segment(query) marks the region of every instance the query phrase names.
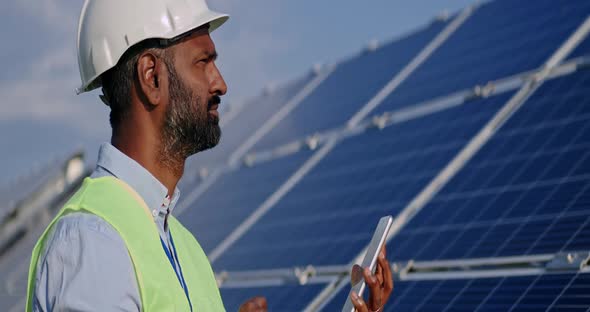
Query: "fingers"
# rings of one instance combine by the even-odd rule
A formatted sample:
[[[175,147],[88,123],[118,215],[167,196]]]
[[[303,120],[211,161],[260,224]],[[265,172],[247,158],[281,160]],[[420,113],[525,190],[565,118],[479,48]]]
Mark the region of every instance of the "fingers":
[[[376,267],[375,275],[378,281],[379,285],[382,285],[383,283],[383,278],[384,280],[383,274],[383,270],[381,261],[379,261],[378,260]],[[379,260],[379,258],[377,259]]]
[[[388,267],[390,274],[391,272],[390,266],[389,264],[386,260],[386,245],[383,245],[379,254],[378,259],[376,270],[375,274],[381,285],[383,285],[385,280],[389,277],[384,274],[384,269]]]
[[[389,297],[389,296],[393,290],[393,279],[391,270],[391,266],[388,261],[386,257],[386,251],[384,246],[378,258],[379,267],[382,267],[382,272],[384,296],[383,297],[385,303]]]
[[[375,275],[372,274],[369,268],[365,268],[363,272],[366,284],[370,290],[370,297],[368,302],[370,307],[372,311],[378,310],[382,305],[383,300],[382,299],[382,292],[381,285]]]
[[[239,310],[239,312],[265,312],[268,310],[266,298],[262,297],[255,297],[248,300],[243,304],[241,306]]]
[[[369,312],[367,305],[362,298],[357,295],[354,291],[351,291],[350,294],[351,301],[357,312]]]
[[[363,270],[361,266],[357,264],[354,264],[351,271],[351,286],[353,286],[360,282],[363,278]]]
[[[266,312],[267,308],[268,310],[267,301],[265,297],[259,297],[261,296],[257,297],[252,298],[252,299],[259,307],[264,309]]]
[[[393,290],[393,278],[390,265],[386,257],[386,247],[384,245],[379,254],[375,274],[372,274],[369,268],[360,269],[362,268],[357,265],[353,266],[351,274],[351,281],[353,285],[359,280],[359,273],[361,273],[370,292],[369,300],[366,302],[355,293],[352,290],[350,294],[351,301],[358,312],[365,312],[380,310],[388,300]]]

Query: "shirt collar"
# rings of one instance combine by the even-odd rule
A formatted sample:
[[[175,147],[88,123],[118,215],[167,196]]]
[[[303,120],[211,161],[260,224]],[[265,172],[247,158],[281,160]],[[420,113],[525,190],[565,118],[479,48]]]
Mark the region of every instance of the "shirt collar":
[[[119,179],[125,182],[137,192],[143,199],[150,209],[155,220],[162,219],[169,213],[171,213],[178,201],[180,191],[176,187],[171,201],[167,197],[168,189],[146,169],[134,160],[123,153],[109,143],[103,143],[100,147],[98,158],[97,165]]]

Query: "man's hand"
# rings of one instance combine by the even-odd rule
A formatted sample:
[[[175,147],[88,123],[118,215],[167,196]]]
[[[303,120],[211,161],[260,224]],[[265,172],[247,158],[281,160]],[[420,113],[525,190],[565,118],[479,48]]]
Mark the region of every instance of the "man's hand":
[[[357,272],[361,272],[370,291],[370,295],[367,303],[352,290],[350,294],[351,300],[357,312],[382,312],[385,304],[389,298],[393,290],[393,280],[390,266],[386,258],[386,249],[384,245],[379,255],[375,274],[372,274],[368,267],[363,269],[357,265],[353,266],[352,275],[352,280],[354,281],[356,271],[356,275],[361,275]]]
[[[255,297],[249,299],[240,306],[239,311],[240,312],[266,312],[268,311],[266,298],[262,297]]]

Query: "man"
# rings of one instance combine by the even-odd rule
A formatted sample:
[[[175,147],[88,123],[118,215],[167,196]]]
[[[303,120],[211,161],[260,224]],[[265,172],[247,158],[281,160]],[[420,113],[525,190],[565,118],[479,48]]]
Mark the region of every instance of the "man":
[[[209,33],[225,22],[229,16],[209,10],[204,0],[86,0],[81,13],[78,40],[78,54],[82,83],[79,93],[102,87],[102,99],[111,109],[110,121],[112,128],[111,144],[106,143],[101,146],[96,169],[64,207],[39,240],[33,252],[29,274],[27,311],[225,311],[212,270],[204,253],[194,238],[171,214],[179,196],[176,186],[183,173],[186,157],[217,145],[220,137],[218,106],[228,88],[215,64],[217,53]],[[390,270],[383,251],[376,276],[367,271],[363,272],[372,294],[367,304],[352,294],[355,305],[359,311],[379,310],[387,300],[393,287]],[[243,304],[240,311],[267,311],[265,298],[256,297]]]

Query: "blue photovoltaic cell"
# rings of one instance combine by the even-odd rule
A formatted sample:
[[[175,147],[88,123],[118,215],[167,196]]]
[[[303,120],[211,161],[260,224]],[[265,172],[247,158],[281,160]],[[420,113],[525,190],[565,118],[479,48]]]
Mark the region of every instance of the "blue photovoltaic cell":
[[[590,57],[590,36],[586,36],[586,37],[576,48],[569,56],[568,59],[572,59],[574,58],[583,56]]]
[[[484,100],[478,100],[379,130],[373,129],[341,142],[252,228],[215,262],[216,268],[232,270],[288,267],[296,265],[322,265],[347,263],[366,246],[380,217],[389,214],[396,215],[450,160],[511,96],[510,91]]]
[[[3,254],[0,264],[0,279],[2,282],[0,285],[0,306],[3,311],[9,311],[14,307],[19,307],[18,311],[23,311],[25,307],[26,287],[27,287],[29,263],[30,262],[31,252],[38,237],[41,235],[44,228],[40,227],[38,230],[27,236],[17,244],[14,248]]]
[[[590,239],[587,234],[590,230],[590,88],[590,70],[581,70],[575,73],[545,82],[462,169],[392,240],[389,249],[396,260],[416,259],[423,260],[488,257],[533,254],[552,253],[567,250],[590,250]]]
[[[588,311],[590,307],[590,274],[563,273],[528,276],[484,278],[474,279],[458,279],[423,281],[401,281],[395,282],[395,290],[383,312],[430,311],[556,311]],[[351,288],[346,286],[329,303],[323,312],[340,311]]]
[[[42,189],[44,185],[61,176],[63,170],[61,166],[54,163],[40,168],[28,175],[16,179],[7,184],[0,187],[0,222],[22,201],[30,197]],[[61,162],[62,164],[65,160]]]
[[[319,293],[327,284],[309,284],[304,286],[294,285],[289,285],[243,288],[223,288],[219,289],[227,311],[237,311],[242,303],[253,297],[262,296],[267,299],[269,311],[291,312],[302,311]]]
[[[440,47],[377,108],[376,112],[390,111],[462,90],[497,79],[513,75],[540,67],[578,27],[590,13],[590,0],[548,0],[526,1],[498,0],[485,3],[473,13],[455,33]]]
[[[399,40],[390,43],[372,52],[366,52],[361,55],[337,65],[336,69],[284,119],[255,146],[255,150],[272,148],[320,131],[342,126],[383,87],[430,41],[442,30],[446,23],[437,21],[425,28]]]
[[[246,167],[222,175],[193,203],[179,217],[180,221],[193,233],[203,248],[207,252],[213,249],[239,225],[275,191],[297,170],[310,155],[310,151],[303,151],[286,157],[263,163],[250,168]]]
[[[223,124],[222,129],[222,136],[218,145],[211,149],[197,154],[189,158],[185,175],[196,175],[199,168],[206,168],[217,167],[226,164],[233,152],[252,135],[268,120],[276,113],[303,88],[308,83],[314,78],[314,74],[309,74],[299,79],[249,100],[240,110],[235,117]],[[221,114],[221,119],[229,118],[228,114]],[[184,183],[181,189],[184,190]]]
[[[0,306],[2,311],[23,311],[25,308],[25,299],[27,291],[28,271],[32,251],[35,244],[45,229],[49,220],[45,220],[36,226],[31,228],[24,236],[20,238],[16,244],[7,250],[3,250],[0,259],[0,281],[3,281],[0,285]],[[63,198],[58,199],[58,201],[51,203],[52,207],[51,211],[56,211],[57,207],[62,207],[73,193],[65,193]]]

